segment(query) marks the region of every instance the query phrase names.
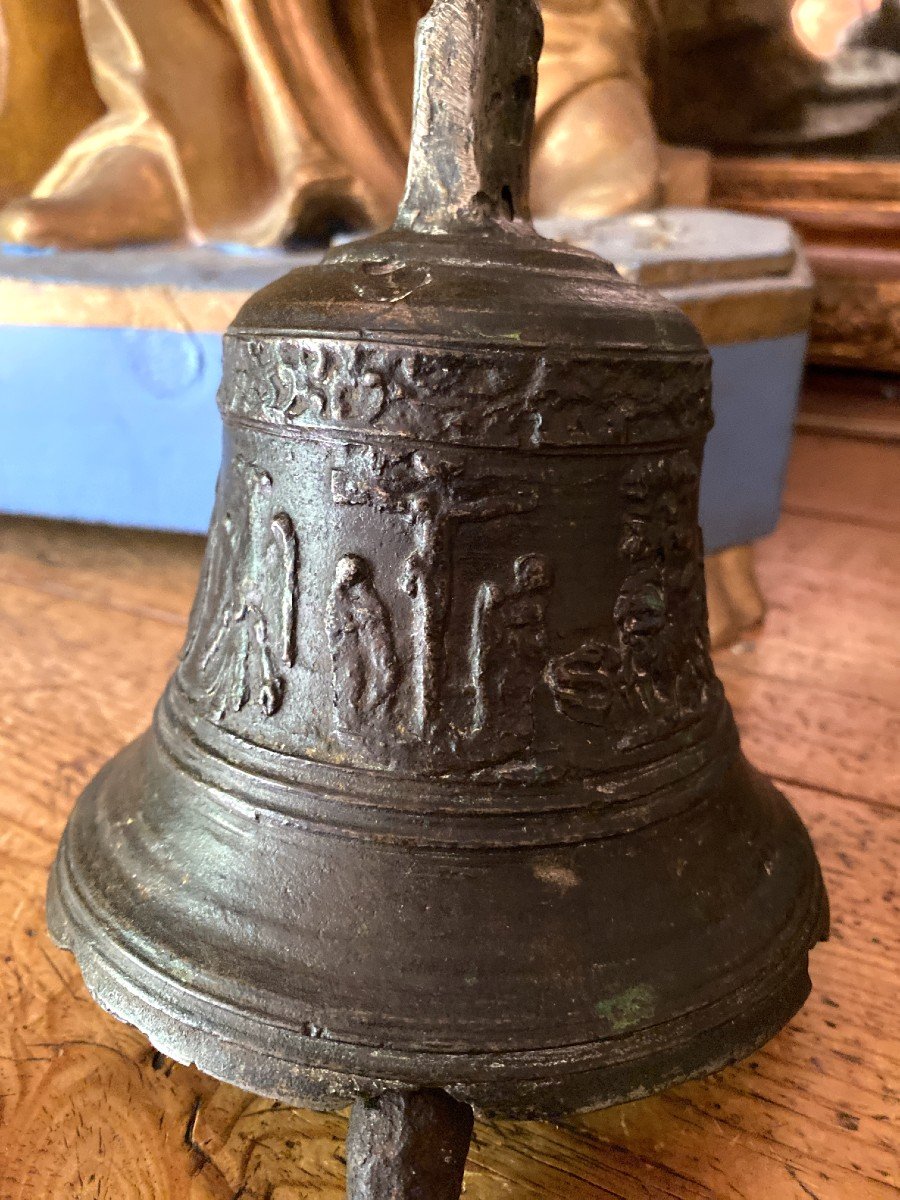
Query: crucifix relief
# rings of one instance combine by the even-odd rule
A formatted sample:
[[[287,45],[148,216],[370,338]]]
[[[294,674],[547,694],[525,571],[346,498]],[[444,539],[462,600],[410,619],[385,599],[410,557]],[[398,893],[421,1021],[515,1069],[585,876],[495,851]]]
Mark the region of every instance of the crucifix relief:
[[[463,468],[435,454],[420,451],[399,457],[390,457],[370,448],[349,449],[344,464],[332,472],[332,493],[336,504],[363,505],[401,517],[412,529],[413,547],[398,583],[412,600],[414,613],[413,708],[410,728],[418,737],[435,734],[444,675],[444,639],[452,592],[454,531],[460,522],[483,522],[531,511],[539,504],[536,490],[499,477],[464,478]]]

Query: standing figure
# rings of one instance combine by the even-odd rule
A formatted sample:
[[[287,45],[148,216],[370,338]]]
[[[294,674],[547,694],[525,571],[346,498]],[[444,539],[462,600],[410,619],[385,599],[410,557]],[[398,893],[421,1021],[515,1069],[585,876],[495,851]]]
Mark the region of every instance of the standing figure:
[[[514,563],[514,585],[507,593],[494,583],[484,583],[479,591],[473,624],[471,653],[474,702],[472,732],[475,736],[486,730],[513,736],[519,740],[529,738],[533,731],[533,695],[546,665],[547,647],[546,624],[548,595],[552,582],[551,570],[544,555],[527,554]]]
[[[327,611],[327,633],[332,661],[335,715],[338,731],[346,735],[360,735],[368,726],[378,728],[378,723],[390,710],[395,699],[399,675],[390,615],[375,587],[370,565],[360,556],[348,555],[339,559]]]
[[[345,464],[332,474],[332,492],[335,503],[343,505],[364,505],[400,516],[412,528],[414,548],[405,565],[400,584],[413,601],[413,642],[411,731],[419,738],[433,738],[441,710],[444,678],[444,638],[449,613],[453,566],[453,544],[457,525],[464,522],[485,522],[532,511],[538,502],[536,492],[513,481],[490,478],[466,479],[462,466],[432,453],[417,452],[395,459],[367,452],[349,455]]]
[[[666,635],[670,625],[665,582],[662,571],[654,566],[640,568],[626,579],[614,608],[614,615],[618,633],[621,681],[628,690],[636,706],[649,716],[669,700],[670,686],[674,684],[681,663],[673,659]]]
[[[275,716],[284,702],[287,670],[295,665],[300,559],[295,527],[288,514],[273,511],[273,478],[254,464],[238,457],[230,492],[220,483],[216,517],[212,525],[202,579],[182,657],[182,673],[200,684],[217,718],[255,706],[266,716]]]

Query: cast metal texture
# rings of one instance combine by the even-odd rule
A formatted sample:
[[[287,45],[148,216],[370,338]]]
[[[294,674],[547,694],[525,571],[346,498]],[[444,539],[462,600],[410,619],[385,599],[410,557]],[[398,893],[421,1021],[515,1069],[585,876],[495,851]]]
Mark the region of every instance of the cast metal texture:
[[[398,1091],[440,1089],[486,1112],[518,1117],[558,1114],[631,1100],[744,1056],[781,1028],[808,995],[807,952],[827,930],[827,904],[811,842],[787,800],[745,762],[709,653],[697,504],[703,443],[711,422],[708,356],[691,324],[659,297],[626,284],[596,256],[539,239],[527,219],[527,163],[541,30],[532,0],[438,0],[421,29],[414,149],[409,188],[395,228],[288,276],[250,299],[226,337],[223,384],[224,459],[204,569],[181,662],[147,733],[106,766],[78,801],[51,879],[47,917],[57,940],[74,951],[94,996],[175,1058],[268,1096],[324,1108]]]
[[[347,1200],[458,1200],[462,1189],[465,1166],[474,1123],[472,1109],[439,1090],[420,1090],[411,1092],[391,1093],[355,1104],[352,1112],[347,1137]]]

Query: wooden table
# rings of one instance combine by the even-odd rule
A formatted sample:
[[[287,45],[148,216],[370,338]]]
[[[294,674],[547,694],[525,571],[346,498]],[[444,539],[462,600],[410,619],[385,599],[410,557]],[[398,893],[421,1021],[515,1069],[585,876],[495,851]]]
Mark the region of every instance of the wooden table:
[[[719,663],[753,760],[782,783],[810,825],[824,864],[834,908],[834,938],[813,955],[814,995],[802,1014],[765,1049],[737,1068],[639,1104],[555,1124],[480,1124],[464,1192],[467,1200],[589,1200],[886,1200],[900,1196],[900,806],[897,771],[900,444],[804,434],[795,448],[785,521],[760,552],[761,579],[773,606],[763,636],[722,656]],[[54,949],[42,925],[45,877],[67,813],[85,782],[110,754],[144,727],[178,653],[201,559],[200,541],[4,519],[0,529],[0,1200],[338,1200],[343,1194],[343,1118],[293,1111],[216,1083],[153,1052],[143,1037],[105,1016],[89,1001],[71,957]]]

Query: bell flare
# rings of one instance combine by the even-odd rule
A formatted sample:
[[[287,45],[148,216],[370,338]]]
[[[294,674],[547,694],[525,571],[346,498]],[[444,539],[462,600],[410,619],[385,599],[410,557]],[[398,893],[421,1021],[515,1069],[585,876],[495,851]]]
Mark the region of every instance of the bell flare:
[[[272,771],[251,773],[197,743],[177,725],[163,702],[152,729],[107,765],[82,796],[66,832],[48,890],[48,921],[55,941],[76,954],[91,994],[112,1014],[140,1028],[162,1052],[227,1081],[291,1104],[331,1110],[357,1098],[416,1087],[438,1087],[487,1114],[524,1119],[597,1108],[636,1099],[743,1058],[772,1037],[799,1009],[809,993],[808,952],[828,931],[827,899],[810,839],[787,799],[747,763],[733,739],[683,787],[660,795],[584,799],[563,789],[497,802],[496,787],[462,803],[434,786],[374,799],[362,772],[329,768],[301,785]]]

